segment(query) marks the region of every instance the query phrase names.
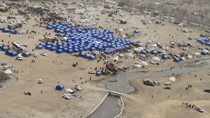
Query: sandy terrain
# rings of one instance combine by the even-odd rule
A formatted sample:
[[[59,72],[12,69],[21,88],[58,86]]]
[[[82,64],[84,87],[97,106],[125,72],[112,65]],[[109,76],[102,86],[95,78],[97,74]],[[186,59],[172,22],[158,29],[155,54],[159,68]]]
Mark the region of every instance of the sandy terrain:
[[[169,77],[173,77],[171,76],[159,77],[151,77],[150,79],[154,81],[158,81],[161,85],[153,87],[144,85],[142,81],[143,81],[144,78],[138,78],[131,80],[131,84],[136,88],[135,92],[129,95],[124,97],[125,105],[125,110],[124,115],[121,116],[122,118],[127,117],[138,118],[136,117],[145,118],[164,118],[168,117],[173,118],[179,117],[184,118],[190,118],[188,117],[197,118],[197,117],[204,118],[208,118],[210,113],[209,110],[210,109],[209,104],[210,104],[209,97],[209,93],[202,92],[204,88],[205,89],[209,87],[209,83],[210,83],[208,74],[210,73],[207,71],[201,71],[197,72],[193,72],[185,74],[183,74],[175,76],[177,81],[171,84],[171,90],[167,90],[162,88],[166,85],[163,84],[168,81]],[[188,108],[184,105],[182,105],[182,102],[196,105],[204,109],[206,109],[205,113],[201,113],[191,108]],[[186,89],[187,85],[189,84],[193,86],[187,90]],[[196,73],[197,77],[194,77]],[[200,81],[200,78],[202,78],[202,81]],[[134,116],[135,113],[139,113],[135,115]],[[179,96],[182,95],[181,97]]]
[[[91,111],[100,101],[105,96],[106,92],[105,85],[98,82],[106,76],[97,76],[88,74],[90,67],[95,68],[105,67],[102,61],[98,63],[95,61],[89,61],[85,59],[64,53],[59,55],[54,52],[46,50],[37,50],[38,55],[42,52],[48,53],[48,57],[39,56],[38,58],[30,57],[26,58],[22,61],[18,61],[12,57],[6,56],[4,52],[0,51],[0,56],[1,62],[6,62],[15,66],[14,69],[19,71],[19,73],[15,73],[12,79],[2,83],[3,87],[0,91],[0,101],[3,101],[0,105],[0,117],[5,118],[53,118],[77,118],[85,115]],[[172,86],[172,90],[163,90],[163,83],[169,78],[167,77],[150,78],[161,82],[160,86],[153,87],[143,86],[141,77],[131,81],[132,85],[137,89],[134,93],[124,96],[123,98],[125,102],[125,111],[121,117],[138,118],[164,118],[168,117],[172,118],[179,117],[185,118],[194,117],[199,117],[206,118],[210,115],[208,111],[210,108],[209,97],[207,93],[203,93],[202,90],[208,86],[207,71],[195,72],[199,74],[197,78],[193,78],[195,73],[187,74],[179,75],[177,81]],[[131,16],[126,12],[122,13],[126,15],[124,19],[128,19],[128,23],[124,25],[120,25],[114,22],[110,23],[105,23],[104,21],[108,14],[100,15],[99,25],[104,27],[111,26],[112,30],[119,26],[120,27],[126,27],[130,30],[122,34],[134,32],[133,31],[132,27],[137,27],[142,32],[142,36],[136,36],[130,40],[136,41],[138,40],[145,43],[149,40],[155,40],[159,42],[163,45],[168,45],[170,41],[176,41],[181,43],[187,40],[188,36],[192,38],[198,35],[204,31],[193,28],[186,28],[192,30],[192,33],[185,34],[180,31],[177,26],[164,22],[165,26],[153,24],[143,25],[140,20],[143,19],[150,21],[151,17],[147,16],[147,19],[143,15],[137,16]],[[55,32],[38,27],[32,27],[35,23],[34,16],[27,25],[23,25],[23,29],[34,30],[40,33],[39,34],[33,35],[29,34],[23,35],[11,35],[10,38],[8,33],[0,33],[0,41],[3,39],[5,43],[16,41],[28,44],[27,50],[31,53],[37,43],[41,43],[37,40],[46,33],[53,33]],[[83,90],[76,93],[77,97],[67,101],[60,96],[64,93],[55,90],[55,86],[58,82],[64,84],[65,87],[73,88],[76,84],[81,86]],[[160,66],[149,65],[146,69],[140,69],[141,71],[152,70],[163,70],[182,63],[175,63],[168,59],[166,62],[161,61]],[[192,109],[186,108],[180,104],[183,102],[188,102],[199,106],[205,109],[205,113],[202,114]],[[130,59],[119,59],[123,61],[123,65],[131,66],[135,61],[142,61],[139,59],[128,58]],[[194,86],[189,90],[184,90],[188,83]],[[31,91],[32,96],[28,96],[24,95],[24,91]],[[201,50],[185,48],[191,52],[199,52]],[[170,50],[170,52],[179,52],[182,50],[175,48]],[[42,84],[36,84],[41,77],[45,82]],[[9,14],[3,13],[0,19],[4,19]],[[78,66],[74,68],[71,64],[77,62],[78,62]],[[99,13],[98,11],[94,11],[94,8],[91,8],[93,13]],[[123,19],[119,16],[115,16],[115,19]],[[7,24],[0,23],[1,26],[6,27]],[[191,43],[196,45],[195,39],[191,41]],[[204,79],[200,82],[198,77],[202,77]],[[34,36],[34,39],[27,37],[29,36]],[[80,15],[75,15],[78,20]],[[153,31],[158,28],[158,33]],[[35,63],[31,63],[31,60],[35,60]],[[179,98],[180,94],[183,94],[182,98]],[[136,71],[138,70],[130,70],[127,72]],[[174,38],[168,36],[173,34]],[[53,61],[57,61],[58,63],[53,63]],[[143,35],[147,32],[147,36]],[[178,37],[174,35],[178,33]],[[150,97],[154,95],[153,99]],[[92,79],[90,80],[90,75]]]

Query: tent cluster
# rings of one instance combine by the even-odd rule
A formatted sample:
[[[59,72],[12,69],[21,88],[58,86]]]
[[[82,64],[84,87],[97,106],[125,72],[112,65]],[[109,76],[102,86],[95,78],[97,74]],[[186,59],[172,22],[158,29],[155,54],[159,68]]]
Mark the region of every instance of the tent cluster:
[[[210,46],[210,43],[208,38],[204,38],[200,39],[197,39],[197,43],[198,42],[203,45],[205,44],[206,46]]]
[[[80,56],[86,59],[91,60],[95,60],[95,56],[87,54],[87,53],[84,52],[86,51],[81,51],[83,52],[80,52],[79,56]]]
[[[201,53],[201,55],[207,55],[208,54],[208,50],[203,50]]]
[[[11,50],[7,50],[6,52],[5,50],[5,54],[12,57],[17,56],[17,52]]]
[[[74,26],[76,25],[71,25],[67,23],[63,22],[62,21],[59,25],[58,23],[53,24],[49,23],[46,28],[47,29],[49,30],[54,29],[54,32],[58,33],[62,33],[64,38],[67,39],[66,42],[62,43],[54,44],[50,42],[45,43],[41,43],[35,47],[38,49],[42,49],[44,48],[51,51],[56,51],[56,53],[60,53],[59,54],[64,52],[69,53],[75,53],[79,52],[83,53],[80,51],[93,51],[97,50],[100,51],[104,51],[104,53],[108,55],[120,50],[127,49],[129,49],[131,44],[135,43],[134,42],[127,39],[121,38],[119,38],[113,35],[113,31],[106,29],[103,31],[101,31],[95,28],[91,27],[84,27],[82,28]],[[80,55],[83,56],[85,55]],[[86,58],[88,57],[83,57]]]
[[[6,33],[17,34],[17,31],[13,29],[10,30],[6,28],[4,28],[0,26],[0,31],[3,31],[1,32]]]
[[[161,53],[161,51],[157,49],[158,50],[152,50],[151,53],[152,55],[156,55]]]
[[[1,45],[0,46],[1,51],[5,51],[9,50],[9,47]]]

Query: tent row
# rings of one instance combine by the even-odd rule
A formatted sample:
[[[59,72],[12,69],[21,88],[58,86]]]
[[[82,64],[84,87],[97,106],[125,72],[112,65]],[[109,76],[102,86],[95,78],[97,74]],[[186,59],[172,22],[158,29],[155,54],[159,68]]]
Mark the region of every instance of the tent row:
[[[1,32],[6,33],[17,34],[17,31],[13,29],[10,30],[6,28],[0,27],[0,31],[3,31]]]

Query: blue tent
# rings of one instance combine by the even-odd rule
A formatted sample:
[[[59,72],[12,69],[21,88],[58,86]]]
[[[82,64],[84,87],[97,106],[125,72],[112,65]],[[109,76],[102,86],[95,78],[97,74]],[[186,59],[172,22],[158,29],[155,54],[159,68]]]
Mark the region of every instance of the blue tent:
[[[48,50],[53,51],[54,51],[58,48],[55,47],[52,47]]]
[[[11,55],[12,57],[17,56],[17,52],[15,52],[13,51]]]
[[[174,62],[179,62],[181,60],[178,58],[174,58]]]
[[[73,50],[70,49],[65,52],[67,53],[73,53]]]
[[[12,50],[8,50],[4,52],[6,53],[5,54],[9,56],[12,56]]]
[[[44,46],[47,44],[43,43],[38,44]]]
[[[146,55],[148,53],[144,50],[140,51],[140,54]]]
[[[160,57],[164,60],[167,60],[168,59],[167,55],[162,55],[162,57]]]
[[[56,49],[56,53],[60,54],[64,52],[63,51],[62,49],[58,49],[57,51]]]
[[[200,34],[200,37],[206,37],[206,35],[204,34]]]
[[[55,89],[61,91],[64,89],[64,85],[62,84],[58,84],[60,85],[57,85]]]
[[[209,54],[205,51],[202,51],[201,54],[202,55],[206,55]]]
[[[204,45],[209,46],[210,46],[210,42],[209,42]]]
[[[157,21],[154,23],[158,24],[161,24],[161,21]]]
[[[52,30],[53,28],[53,27],[48,25],[46,28],[48,30]]]
[[[10,29],[10,33],[13,34],[17,34],[17,31],[12,29],[11,31]]]
[[[134,30],[133,33],[139,34],[141,32],[138,30]]]
[[[9,33],[10,30],[5,28],[6,29],[1,30],[5,33]]]
[[[0,48],[4,47],[2,46],[4,45],[0,44]]]
[[[45,49],[49,49],[48,50],[52,48],[52,46],[51,45],[47,45],[46,44]]]
[[[25,57],[29,57],[30,55],[30,53],[29,52],[25,52],[21,55]]]
[[[37,44],[36,49],[41,50],[39,49],[43,49],[43,46],[42,45],[38,45]]]
[[[3,30],[4,28],[0,26],[0,30]]]
[[[99,76],[103,74],[101,73],[103,72],[99,71],[97,73],[96,71],[96,76]]]
[[[91,56],[87,59],[91,60],[95,60],[95,56]]]
[[[151,54],[156,55],[159,53],[155,50],[153,50],[152,49]]]
[[[53,43],[49,42],[46,42],[46,45],[51,45]]]
[[[10,48],[6,47],[2,47],[1,49],[2,51],[6,51]]]

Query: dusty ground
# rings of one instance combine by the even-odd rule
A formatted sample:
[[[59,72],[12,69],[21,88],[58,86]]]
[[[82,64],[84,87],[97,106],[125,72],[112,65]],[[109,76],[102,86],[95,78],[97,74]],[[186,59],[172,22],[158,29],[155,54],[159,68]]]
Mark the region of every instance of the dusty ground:
[[[120,116],[123,118],[129,117],[134,118],[167,118],[167,117],[171,118],[175,118],[179,117],[184,118],[198,118],[196,117],[203,118],[208,118],[210,113],[209,110],[210,109],[209,104],[210,104],[209,97],[209,93],[202,92],[204,88],[205,89],[209,87],[209,71],[201,71],[197,72],[193,72],[184,74],[182,74],[175,76],[177,81],[171,84],[171,90],[163,89],[164,85],[164,83],[169,81],[168,79],[173,76],[157,77],[152,77],[150,78],[151,80],[160,82],[160,85],[158,86],[153,87],[144,85],[142,81],[143,81],[144,78],[138,78],[131,80],[131,84],[137,89],[134,93],[124,97],[125,106],[125,110],[124,115]],[[184,104],[182,107],[182,102],[186,103],[193,104],[202,108],[206,111],[203,113],[198,112],[191,108],[187,108]],[[187,90],[186,89],[187,85],[189,84],[193,86]],[[201,82],[200,78],[202,78]],[[194,76],[197,75],[197,77]],[[182,95],[181,97],[179,96]],[[134,114],[137,113],[139,114]]]
[[[9,118],[7,117],[15,118],[17,117],[26,118],[30,117],[35,118],[77,118],[83,116],[91,111],[100,101],[106,93],[105,85],[102,84],[98,81],[89,81],[90,75],[87,74],[90,67],[104,67],[103,62],[89,61],[85,59],[67,54],[60,54],[59,56],[54,52],[46,50],[37,50],[38,55],[42,52],[48,53],[47,57],[40,56],[37,58],[30,57],[26,58],[22,61],[17,61],[13,58],[5,55],[1,50],[0,55],[1,62],[6,62],[15,66],[14,69],[19,71],[19,73],[15,73],[13,78],[5,83],[2,83],[3,87],[0,91],[0,101],[2,101],[0,105],[0,113],[2,118]],[[207,77],[201,82],[197,79],[191,80],[187,73],[186,75],[179,76],[180,79],[173,86],[172,90],[162,90],[163,85],[152,88],[142,85],[142,79],[136,79],[132,81],[133,85],[137,88],[136,92],[130,95],[126,95],[124,98],[125,104],[125,111],[122,116],[123,117],[138,118],[136,117],[151,118],[151,117],[158,118],[168,117],[172,118],[179,114],[183,117],[191,117],[201,116],[201,114],[191,109],[180,106],[182,102],[191,101],[189,102],[200,106],[205,109],[205,113],[202,116],[207,118],[209,114],[208,109],[209,104],[207,100],[209,98],[208,94],[201,92],[201,93],[195,88],[203,89],[202,87],[207,87]],[[167,45],[171,41],[183,42],[189,37],[194,37],[203,32],[203,31],[189,27],[193,32],[188,34],[184,34],[180,30],[176,30],[177,26],[164,22],[165,26],[153,24],[143,25],[140,21],[141,19],[152,20],[148,15],[146,19],[143,15],[139,16],[131,16],[126,12],[122,12],[126,15],[124,19],[128,19],[128,24],[119,26],[120,27],[128,27],[128,33],[134,32],[133,31],[132,27],[137,27],[142,32],[142,36],[136,36],[130,40],[139,40],[145,44],[148,40],[155,40],[159,42],[163,45]],[[53,33],[53,31],[48,31],[43,28],[31,26],[36,24],[33,17],[26,26],[24,24],[22,29],[34,30],[40,33],[39,34],[33,35],[29,34],[23,35],[11,35],[11,37],[6,33],[0,33],[1,37],[0,42],[3,38],[5,43],[16,41],[29,44],[27,50],[33,54],[32,49],[39,43],[38,39],[43,36],[46,32]],[[83,90],[75,94],[79,97],[67,101],[60,96],[64,93],[54,90],[55,86],[58,82],[64,84],[65,87],[70,87],[72,88],[77,84],[81,86]],[[173,60],[168,60],[164,63],[162,61],[160,66],[155,66],[151,65],[145,69],[139,69],[143,71],[148,70],[161,70],[170,68],[171,66],[175,66],[178,64],[171,61]],[[103,15],[100,15],[99,25],[104,27],[111,26],[111,30],[117,28],[118,24],[114,22],[108,23],[104,23],[107,14]],[[138,59],[128,58],[130,59],[119,59],[123,61],[123,65],[131,66],[135,61],[142,61]],[[99,76],[91,75],[92,80],[100,80],[106,76]],[[184,90],[188,83],[193,85],[193,88],[187,91]],[[31,92],[33,96],[26,96],[23,94],[26,90]],[[44,84],[37,84],[37,80],[41,78],[44,80]],[[200,50],[187,48],[187,51],[193,52],[197,51],[200,52]],[[75,69],[71,64],[76,62],[80,63]],[[0,19],[4,19],[9,14],[1,14]],[[177,52],[181,50],[175,48],[170,50],[170,52]],[[62,65],[51,63],[54,61],[62,62]],[[94,11],[94,8],[89,8],[95,13],[99,13],[98,11]],[[115,15],[115,19],[123,19],[120,17]],[[156,80],[161,80],[166,77],[160,77]],[[184,94],[182,98],[178,98],[180,94]],[[31,60],[36,60],[36,63],[31,63]],[[0,25],[6,27],[8,24],[2,24]],[[196,44],[194,39],[190,43]],[[34,36],[34,39],[30,38],[27,36]],[[200,77],[206,75],[205,71]],[[75,15],[78,20],[80,15]],[[158,33],[153,31],[158,28]],[[153,99],[151,99],[151,95],[155,95]],[[173,34],[174,38],[168,36]],[[195,97],[195,92],[199,95]],[[147,32],[147,36],[143,35]],[[178,33],[178,37],[174,35]],[[170,94],[170,98],[166,97]],[[41,89],[44,92],[41,94]],[[86,80],[88,82],[84,84]]]

